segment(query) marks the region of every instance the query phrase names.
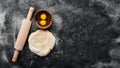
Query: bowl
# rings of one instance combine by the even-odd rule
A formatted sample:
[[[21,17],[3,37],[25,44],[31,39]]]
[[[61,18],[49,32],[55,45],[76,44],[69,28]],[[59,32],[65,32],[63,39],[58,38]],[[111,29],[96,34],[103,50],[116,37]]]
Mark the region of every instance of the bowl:
[[[35,23],[38,27],[42,29],[46,29],[49,28],[52,24],[52,16],[50,12],[46,10],[40,9],[42,10],[39,10],[35,13],[34,18]],[[42,24],[38,23],[44,19],[42,19],[39,17],[43,14],[47,15],[46,16],[46,19],[43,20],[47,22],[46,23],[45,25],[40,25]]]

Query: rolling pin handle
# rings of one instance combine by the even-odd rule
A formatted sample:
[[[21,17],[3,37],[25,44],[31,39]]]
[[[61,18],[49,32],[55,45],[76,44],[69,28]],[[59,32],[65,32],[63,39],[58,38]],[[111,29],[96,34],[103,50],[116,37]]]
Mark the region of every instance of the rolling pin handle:
[[[33,7],[30,7],[28,14],[26,18],[26,19],[30,21],[31,18],[33,13],[34,9]]]
[[[15,50],[14,53],[12,60],[14,62],[16,62],[17,59],[20,51],[19,50]]]

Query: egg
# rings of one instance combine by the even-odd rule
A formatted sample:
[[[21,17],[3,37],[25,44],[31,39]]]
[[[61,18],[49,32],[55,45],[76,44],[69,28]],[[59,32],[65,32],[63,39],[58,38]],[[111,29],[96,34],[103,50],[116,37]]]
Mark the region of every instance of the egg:
[[[43,26],[46,25],[46,20],[42,20],[38,23]]]
[[[40,15],[41,20],[42,19],[46,19],[47,18],[46,13],[45,15],[44,13]]]

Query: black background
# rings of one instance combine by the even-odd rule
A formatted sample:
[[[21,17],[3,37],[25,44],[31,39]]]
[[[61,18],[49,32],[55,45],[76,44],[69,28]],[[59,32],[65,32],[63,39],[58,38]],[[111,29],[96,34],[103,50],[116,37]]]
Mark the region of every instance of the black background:
[[[0,68],[94,68],[95,64],[99,62],[104,63],[102,64],[109,63],[110,63],[112,59],[109,55],[109,51],[112,49],[119,47],[119,45],[115,41],[119,36],[120,32],[119,21],[120,11],[119,4],[120,2],[117,0],[0,0],[0,28]],[[20,54],[18,59],[16,63],[11,62],[12,55],[13,55],[15,39],[16,39],[18,32],[20,28],[21,22],[26,16],[29,8],[31,6],[35,7],[35,12],[40,9],[47,9],[53,16],[53,23],[51,27],[47,30],[51,31],[56,38],[56,43],[54,48],[50,53],[50,54],[45,57],[42,57],[38,56],[30,51],[28,45],[28,44],[27,40],[24,49]],[[39,28],[36,27],[32,17],[32,26],[30,32],[30,33],[35,31]],[[1,14],[6,14],[4,15]],[[2,20],[4,19],[5,21]]]

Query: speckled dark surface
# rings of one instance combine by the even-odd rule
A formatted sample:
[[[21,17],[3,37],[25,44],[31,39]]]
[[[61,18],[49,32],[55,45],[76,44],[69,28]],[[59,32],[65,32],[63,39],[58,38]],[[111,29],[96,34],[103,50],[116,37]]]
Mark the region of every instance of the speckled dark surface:
[[[111,60],[114,60],[110,57],[109,52],[111,49],[118,48],[119,46],[118,42],[119,44],[120,41],[116,42],[116,39],[119,39],[120,31],[120,19],[119,21],[120,15],[120,1],[118,0],[0,0],[0,68],[103,68],[105,65],[105,68],[116,68],[113,61]],[[18,59],[16,63],[11,62],[11,59],[13,54],[14,48],[14,44],[19,30],[21,25],[21,21],[26,17],[28,10],[31,5],[35,8],[35,12],[40,9],[46,9],[52,13],[53,17],[53,25],[47,30],[51,31],[56,38],[56,43],[54,48],[50,53],[50,54],[45,57],[42,57],[38,56],[30,51],[28,45],[28,44],[27,40],[24,49],[20,54]],[[31,33],[37,30],[38,29],[33,22],[32,25],[30,32]],[[114,54],[119,55],[118,51]],[[118,61],[115,64],[120,65]]]

